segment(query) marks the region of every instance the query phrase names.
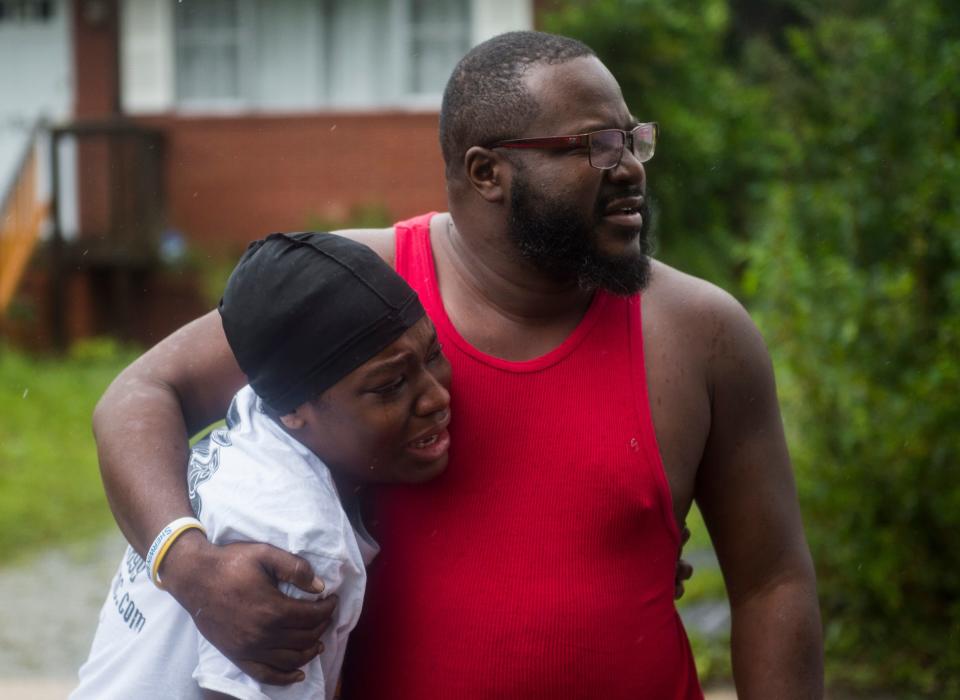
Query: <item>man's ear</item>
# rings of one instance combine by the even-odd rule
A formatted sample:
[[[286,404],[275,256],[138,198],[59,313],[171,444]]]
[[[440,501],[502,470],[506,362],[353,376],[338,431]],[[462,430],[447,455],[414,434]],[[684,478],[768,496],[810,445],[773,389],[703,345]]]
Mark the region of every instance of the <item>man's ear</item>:
[[[464,154],[464,170],[466,179],[475,190],[488,202],[498,202],[504,200],[504,179],[509,167],[509,163],[493,150],[474,145]]]
[[[281,423],[289,430],[298,430],[304,427],[306,422],[300,411],[300,407],[291,412],[281,416],[280,419]]]

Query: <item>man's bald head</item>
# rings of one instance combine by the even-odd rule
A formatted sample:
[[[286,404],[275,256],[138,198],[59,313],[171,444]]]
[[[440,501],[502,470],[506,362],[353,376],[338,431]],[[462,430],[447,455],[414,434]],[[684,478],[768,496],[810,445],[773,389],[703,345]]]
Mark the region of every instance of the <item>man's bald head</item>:
[[[499,35],[476,46],[457,64],[446,86],[441,107],[439,134],[448,179],[462,172],[464,154],[470,147],[517,137],[538,112],[538,105],[524,84],[524,76],[534,65],[562,63],[578,57],[596,55],[589,47],[574,39],[536,31],[518,31]]]

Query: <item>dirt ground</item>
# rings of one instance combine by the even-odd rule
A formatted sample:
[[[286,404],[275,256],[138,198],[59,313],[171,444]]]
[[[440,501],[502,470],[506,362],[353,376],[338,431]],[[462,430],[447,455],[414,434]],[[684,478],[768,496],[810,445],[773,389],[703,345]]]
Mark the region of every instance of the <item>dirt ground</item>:
[[[0,568],[0,697],[33,699],[64,698],[74,685],[77,669],[86,657],[109,582],[126,545],[118,532],[91,542],[45,552],[26,563]]]

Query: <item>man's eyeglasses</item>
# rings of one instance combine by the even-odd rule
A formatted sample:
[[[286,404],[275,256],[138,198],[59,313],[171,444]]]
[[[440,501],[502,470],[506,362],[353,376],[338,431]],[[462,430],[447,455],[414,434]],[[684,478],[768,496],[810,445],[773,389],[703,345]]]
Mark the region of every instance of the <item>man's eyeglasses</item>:
[[[657,122],[640,123],[630,131],[618,129],[606,129],[583,134],[563,136],[505,140],[494,143],[488,148],[570,149],[584,147],[588,148],[589,162],[592,167],[602,170],[612,169],[618,166],[622,158],[624,147],[628,146],[640,163],[649,161],[654,155],[659,129]]]

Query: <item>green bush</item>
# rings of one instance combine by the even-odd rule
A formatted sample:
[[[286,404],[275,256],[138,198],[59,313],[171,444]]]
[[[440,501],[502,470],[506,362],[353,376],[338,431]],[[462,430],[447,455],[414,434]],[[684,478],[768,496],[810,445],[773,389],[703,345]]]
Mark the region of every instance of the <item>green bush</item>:
[[[812,16],[812,27],[789,34],[790,74],[773,88],[779,116],[776,127],[793,135],[795,147],[784,154],[780,180],[766,184],[767,204],[757,212],[745,283],[779,365],[810,539],[818,566],[830,675],[836,682],[857,687],[883,685],[907,696],[960,697],[960,554],[955,535],[960,526],[960,407],[955,396],[960,384],[960,200],[960,146],[957,127],[960,104],[960,16],[932,2],[891,0],[870,13],[832,11]]]
[[[384,228],[392,225],[396,221],[386,206],[378,202],[369,202],[352,207],[346,217],[338,219],[316,215],[311,215],[307,220],[306,230],[315,231],[331,231],[356,228]]]

